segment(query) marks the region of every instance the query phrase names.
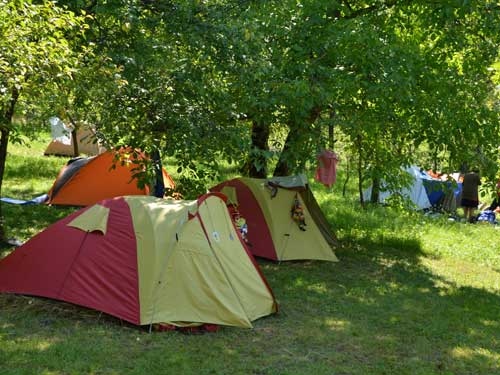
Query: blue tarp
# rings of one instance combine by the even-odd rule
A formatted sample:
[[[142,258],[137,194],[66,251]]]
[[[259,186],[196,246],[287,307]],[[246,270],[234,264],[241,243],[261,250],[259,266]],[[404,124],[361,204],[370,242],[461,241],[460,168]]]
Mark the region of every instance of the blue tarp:
[[[453,189],[455,197],[457,200],[461,193],[462,187],[462,183],[454,183],[450,181],[445,181],[431,177],[427,172],[421,171],[419,176],[422,180],[429,200],[432,206],[435,206],[439,204],[449,190]]]
[[[30,200],[23,200],[11,198],[7,198],[7,197],[0,198],[0,201],[7,203],[14,204],[22,205],[37,204],[41,204],[45,202],[48,198],[48,194],[44,194],[42,195],[34,198]]]

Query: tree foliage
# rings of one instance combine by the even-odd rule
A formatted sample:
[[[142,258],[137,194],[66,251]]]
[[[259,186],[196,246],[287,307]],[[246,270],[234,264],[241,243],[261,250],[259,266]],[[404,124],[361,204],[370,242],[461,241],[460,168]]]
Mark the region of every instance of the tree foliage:
[[[217,177],[219,160],[238,164],[244,173],[255,176],[302,172],[326,143],[326,130],[331,124],[342,137],[360,177],[360,188],[365,180],[386,178],[390,183],[399,181],[400,167],[418,161],[453,169],[465,164],[479,164],[492,175],[496,172],[496,138],[499,134],[496,83],[499,44],[500,10],[496,1],[430,0],[319,0],[161,1],[130,0],[125,2],[79,0],[56,3],[77,13],[84,9],[89,27],[83,38],[74,38],[79,46],[92,45],[96,55],[81,61],[79,73],[71,72],[72,79],[63,85],[66,101],[59,105],[79,121],[96,125],[103,140],[114,146],[126,145],[140,148],[152,154],[160,150],[164,157],[173,157],[179,165],[181,187],[187,195],[203,192],[208,180]],[[274,172],[270,170],[270,159],[278,162]],[[422,161],[422,149],[428,157]]]
[[[86,24],[83,16],[77,16],[73,13],[57,6],[54,2],[46,1],[36,2],[12,0],[0,0],[0,131],[1,135],[0,146],[0,193],[3,178],[7,148],[10,139],[18,140],[19,128],[15,119],[16,115],[20,117],[26,113],[28,107],[35,108],[41,97],[57,90],[58,85],[66,83],[71,80],[79,66],[79,53],[75,53],[71,41],[76,37],[84,33]],[[4,237],[3,226],[0,221],[0,240]],[[86,47],[79,46],[80,53],[86,53]]]

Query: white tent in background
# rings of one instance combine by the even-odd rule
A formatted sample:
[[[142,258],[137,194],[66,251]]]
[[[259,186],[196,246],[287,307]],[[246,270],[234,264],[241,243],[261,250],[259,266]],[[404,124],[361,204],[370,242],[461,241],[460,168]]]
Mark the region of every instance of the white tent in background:
[[[406,167],[406,172],[410,174],[412,178],[412,182],[409,187],[403,188],[395,192],[391,191],[380,191],[379,196],[379,202],[382,203],[393,194],[397,193],[404,197],[409,198],[415,205],[419,209],[426,209],[432,206],[430,202],[425,188],[423,183],[423,179],[427,178],[427,174],[415,166]],[[372,190],[371,186],[363,192],[363,197],[365,201],[370,200]]]
[[[59,118],[54,116],[49,119],[51,127],[51,132],[52,140],[44,152],[44,155],[75,156],[71,135],[72,128],[63,123]],[[77,130],[78,151],[82,154],[86,154],[90,156],[100,154],[106,150],[95,141],[95,134],[89,129],[85,128],[81,128]]]
[[[59,142],[65,145],[71,145],[71,128],[66,125],[60,118],[54,116],[48,119],[51,127],[51,134],[52,140]]]

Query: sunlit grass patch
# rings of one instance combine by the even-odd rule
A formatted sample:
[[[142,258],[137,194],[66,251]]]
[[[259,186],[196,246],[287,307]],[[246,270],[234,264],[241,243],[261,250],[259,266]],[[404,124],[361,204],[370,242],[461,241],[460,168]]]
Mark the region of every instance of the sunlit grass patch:
[[[474,348],[463,346],[457,346],[451,350],[451,355],[457,360],[477,360],[477,358],[480,358],[486,362],[488,362],[492,365],[498,366],[500,362],[500,354],[484,348],[478,347],[480,348]]]

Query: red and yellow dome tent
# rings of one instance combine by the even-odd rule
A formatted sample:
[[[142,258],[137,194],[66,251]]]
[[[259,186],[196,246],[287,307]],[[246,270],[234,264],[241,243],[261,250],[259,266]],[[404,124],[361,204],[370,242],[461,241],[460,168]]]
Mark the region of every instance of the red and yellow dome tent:
[[[177,201],[146,196],[128,196],[105,200],[80,210],[57,222],[0,261],[0,292],[41,296],[61,300],[104,312],[137,325],[164,323],[179,326],[207,323],[252,328],[252,321],[276,311],[277,307],[274,297],[252,256],[247,250],[232,222],[223,196],[208,193],[196,201]]]
[[[305,176],[291,176],[287,177],[276,177],[271,179],[237,178],[223,182],[209,190],[219,192],[228,196],[228,204],[237,209],[238,213],[245,218],[248,229],[247,237],[250,251],[256,256],[278,261],[291,260],[306,260],[311,259],[331,261],[338,261],[332,248],[336,243],[335,236],[331,230],[328,222],[321,210],[310,189]],[[303,223],[297,223],[291,212],[294,206],[300,205]]]

